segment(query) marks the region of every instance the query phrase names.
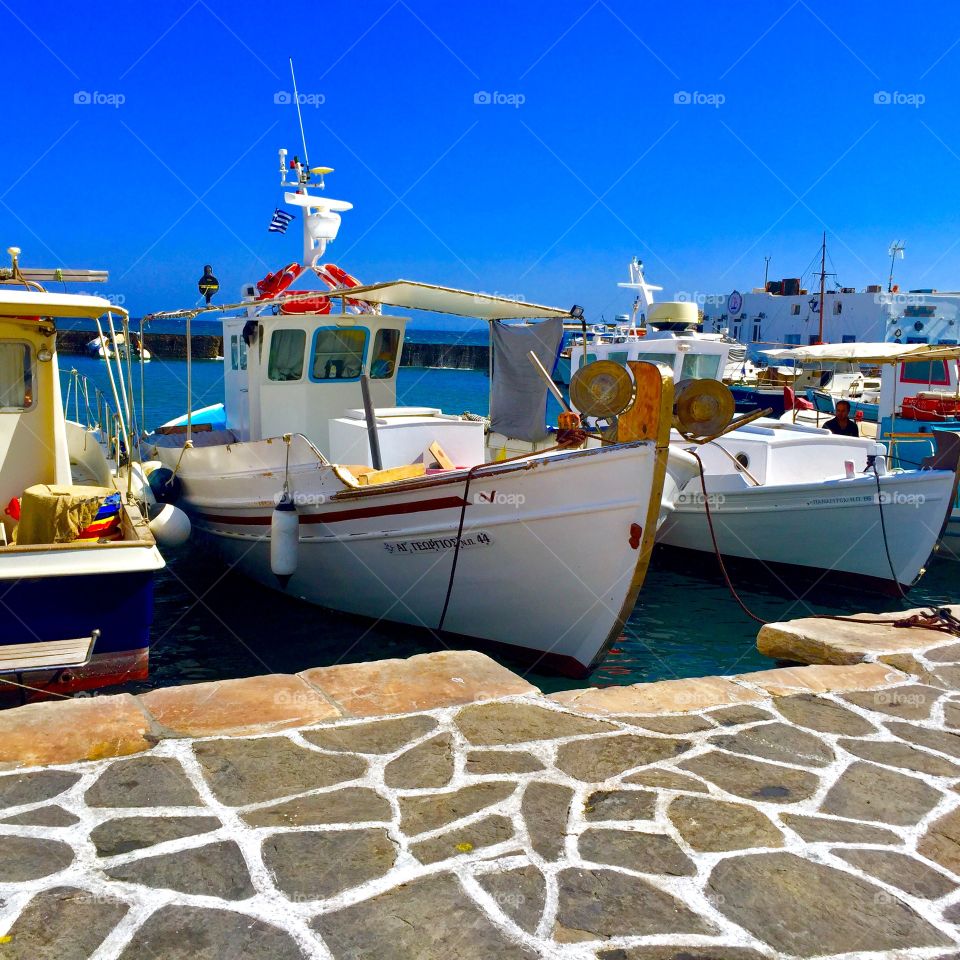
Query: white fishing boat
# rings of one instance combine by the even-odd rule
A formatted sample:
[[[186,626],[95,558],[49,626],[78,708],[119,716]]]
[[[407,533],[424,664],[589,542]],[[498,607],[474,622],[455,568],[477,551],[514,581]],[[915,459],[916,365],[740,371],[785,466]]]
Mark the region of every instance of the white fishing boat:
[[[921,575],[944,530],[952,506],[956,482],[956,450],[945,461],[930,460],[937,469],[888,470],[887,448],[873,440],[838,436],[817,428],[763,418],[697,449],[705,472],[685,484],[660,532],[659,541],[673,547],[758,561],[792,587],[797,571],[823,585],[841,584],[894,595],[909,590]]]
[[[618,283],[619,287],[637,291],[631,314],[618,317],[617,323],[609,326],[582,324],[582,332],[568,341],[558,359],[554,371],[554,379],[561,384],[570,384],[571,375],[588,363],[604,359],[625,365],[629,361],[663,362],[672,368],[675,380],[695,378],[717,379],[729,383],[755,379],[756,369],[747,356],[746,348],[724,332],[703,334],[698,307],[694,302],[655,302],[654,292],[663,289],[645,281],[643,262],[634,257],[629,266],[629,281]]]
[[[104,455],[104,437],[119,438],[105,422],[113,417],[103,406],[104,423],[95,429],[67,419],[62,405],[56,345],[57,320],[96,320],[125,314],[102,297],[46,292],[37,278],[63,276],[64,271],[21,270],[18,263],[19,248],[10,248],[14,266],[0,272],[0,509],[0,699],[64,693],[147,677],[154,574],[164,566],[147,523],[135,504],[117,490],[113,466]],[[85,272],[68,279],[105,279]]]
[[[106,360],[115,358],[126,359],[128,355],[138,361],[149,362],[152,358],[152,354],[143,344],[142,337],[135,333],[126,334],[121,332],[110,338],[103,333],[91,339],[86,345],[87,354],[97,359]],[[128,352],[128,338],[131,346]]]
[[[680,486],[696,466],[689,454],[669,448],[673,378],[651,364],[634,371],[632,404],[649,415],[620,430],[618,443],[584,448],[582,434],[550,433],[543,424],[547,389],[527,355],[531,350],[548,370],[556,356],[564,322],[574,311],[403,280],[365,286],[322,258],[350,204],[314,193],[311,169],[294,158],[291,185],[284,151],[280,152],[285,201],[303,215],[304,259],[260,281],[258,301],[251,285],[239,315],[224,317],[225,401],[221,418],[205,410],[202,424],[172,421],[154,436],[155,455],[170,469],[197,536],[233,567],[267,586],[324,607],[506,646],[542,665],[574,675],[586,672],[619,634],[642,586],[657,528]],[[396,381],[407,318],[381,312],[387,305],[489,320],[494,350],[490,431],[477,419],[448,415],[433,407],[398,407]],[[300,273],[319,276],[326,289],[297,294],[286,287]],[[188,322],[207,308],[182,312]],[[507,318],[532,323],[510,328]]]

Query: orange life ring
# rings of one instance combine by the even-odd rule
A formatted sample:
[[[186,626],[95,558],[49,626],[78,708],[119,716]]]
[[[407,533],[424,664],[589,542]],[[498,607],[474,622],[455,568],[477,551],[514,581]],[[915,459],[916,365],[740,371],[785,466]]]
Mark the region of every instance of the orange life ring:
[[[259,295],[257,299],[273,299],[287,289],[299,276],[303,268],[298,262],[292,262],[275,273],[270,273],[256,284]]]
[[[349,289],[362,286],[362,282],[335,264],[329,263],[313,267],[315,272],[328,286],[332,290],[345,288]],[[354,312],[373,313],[374,309],[373,305],[364,301],[346,298],[346,303]]]

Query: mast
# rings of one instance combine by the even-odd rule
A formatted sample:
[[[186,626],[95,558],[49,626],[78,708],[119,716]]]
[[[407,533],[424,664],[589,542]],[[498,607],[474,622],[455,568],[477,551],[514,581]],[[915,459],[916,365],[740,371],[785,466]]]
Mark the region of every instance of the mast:
[[[823,234],[821,253],[820,289],[819,304],[819,324],[818,343],[823,343],[824,323],[825,278],[826,231]]]

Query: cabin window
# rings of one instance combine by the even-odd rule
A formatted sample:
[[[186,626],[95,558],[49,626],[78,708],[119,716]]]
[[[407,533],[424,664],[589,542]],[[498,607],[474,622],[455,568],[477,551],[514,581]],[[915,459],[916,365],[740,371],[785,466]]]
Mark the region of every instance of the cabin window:
[[[14,412],[26,409],[33,405],[33,352],[27,344],[12,342],[0,342],[0,410],[7,412]]]
[[[239,369],[242,371],[247,369],[248,349],[247,344],[242,335],[238,337],[239,359]]]
[[[277,329],[271,336],[268,366],[268,378],[274,381],[295,381],[302,379],[306,338],[306,331],[294,329]]]
[[[382,329],[377,332],[374,342],[373,356],[370,374],[371,379],[389,379],[395,373],[401,332],[397,329]]]
[[[311,371],[311,379],[315,381],[340,380],[357,380],[363,371],[364,359],[368,332],[363,328],[319,328],[315,333]]]
[[[672,370],[674,366],[676,357],[675,353],[656,353],[640,352],[636,358],[644,362],[663,364]]]
[[[906,383],[928,385],[949,385],[950,381],[946,359],[939,361],[917,361],[901,364],[900,383]]]
[[[688,353],[684,356],[681,374],[681,379],[718,379],[721,356],[716,355]]]
[[[230,345],[231,369],[236,372],[239,368],[239,363],[238,336],[235,334],[230,337]]]

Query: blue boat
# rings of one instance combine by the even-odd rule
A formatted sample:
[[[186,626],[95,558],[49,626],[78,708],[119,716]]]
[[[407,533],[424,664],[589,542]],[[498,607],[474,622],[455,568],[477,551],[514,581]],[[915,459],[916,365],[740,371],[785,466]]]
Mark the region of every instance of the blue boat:
[[[37,699],[147,677],[154,578],[164,564],[147,522],[135,504],[118,492],[110,455],[128,447],[131,434],[118,391],[113,412],[104,401],[95,403],[100,421],[89,426],[68,419],[64,413],[56,348],[56,321],[61,318],[98,320],[124,314],[104,298],[83,295],[46,293],[31,276],[45,271],[21,271],[13,248],[13,269],[0,272],[0,701]]]

